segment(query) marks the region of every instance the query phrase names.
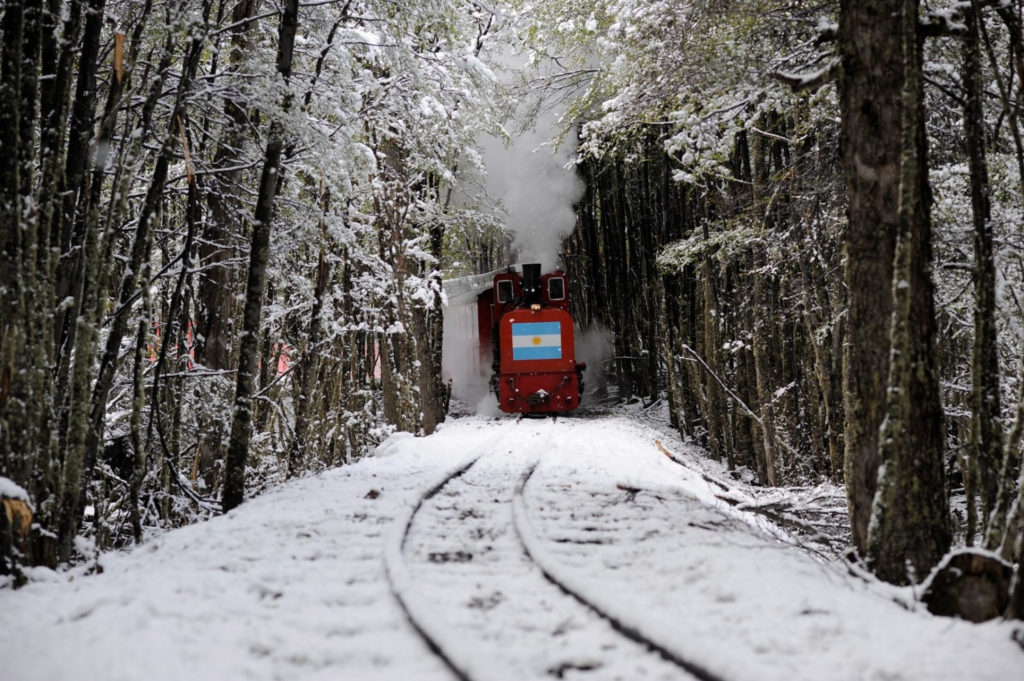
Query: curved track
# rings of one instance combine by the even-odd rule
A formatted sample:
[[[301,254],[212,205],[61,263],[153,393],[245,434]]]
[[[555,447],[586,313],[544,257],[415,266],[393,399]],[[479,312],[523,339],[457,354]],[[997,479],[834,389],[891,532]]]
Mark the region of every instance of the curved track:
[[[571,580],[561,573],[557,564],[542,548],[541,541],[535,533],[529,519],[524,498],[524,488],[536,469],[536,462],[525,471],[517,484],[513,504],[515,526],[525,551],[538,565],[547,579],[580,603],[602,617],[617,631],[624,636],[659,654],[664,659],[676,665],[701,681],[722,681],[719,677],[710,672],[700,665],[667,646],[653,640],[636,628],[622,621],[597,603],[587,598],[583,591],[574,587]]]
[[[430,646],[462,681],[527,681],[531,679],[578,678],[638,681],[645,679],[719,681],[716,677],[664,646],[655,643],[594,605],[560,575],[529,522],[523,491],[540,458],[548,449],[554,422],[524,422],[502,426],[499,434],[430,486],[394,527],[386,549],[385,564],[392,591],[414,626]],[[498,446],[503,436],[513,444]]]

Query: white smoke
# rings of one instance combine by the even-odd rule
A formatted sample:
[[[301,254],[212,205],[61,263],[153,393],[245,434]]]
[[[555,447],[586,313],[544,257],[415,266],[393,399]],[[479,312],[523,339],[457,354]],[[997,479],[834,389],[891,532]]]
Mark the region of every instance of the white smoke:
[[[576,225],[575,206],[586,188],[574,170],[575,136],[570,133],[560,145],[555,143],[562,131],[559,126],[560,107],[539,106],[536,96],[532,101],[523,102],[503,124],[506,135],[501,137],[482,133],[477,141],[485,176],[479,176],[476,163],[460,163],[460,189],[455,198],[456,206],[474,206],[482,211],[491,205],[496,219],[513,235],[513,259],[521,263],[541,263],[543,273],[557,268],[562,241]],[[443,373],[451,380],[453,398],[469,409],[485,415],[499,414],[496,398],[490,392],[491,357],[489,350],[481,358],[477,336],[475,295],[464,295],[450,299],[444,313]],[[501,56],[509,83],[522,77],[521,61]],[[483,189],[489,200],[475,194],[474,189]]]
[[[478,337],[476,295],[472,292],[449,299],[444,311],[443,345],[442,352],[442,371],[451,383],[453,399],[463,407],[483,415],[498,415],[497,403],[489,388],[492,358],[489,351],[481,354]]]
[[[498,69],[511,94],[508,117],[502,124],[502,136],[482,135],[477,139],[487,173],[484,184],[488,194],[499,201],[505,212],[498,216],[513,235],[513,249],[520,263],[541,263],[543,272],[549,272],[557,266],[562,241],[574,228],[576,221],[574,206],[582,197],[585,187],[575,170],[576,135],[570,130],[567,135],[562,119],[568,105],[567,100],[544,88],[545,78],[562,68],[550,60],[531,61],[523,54],[515,55],[505,52],[492,58],[502,66]]]
[[[608,372],[609,364],[614,356],[614,335],[610,330],[595,322],[585,333],[575,335],[575,352],[577,362],[584,362],[587,366],[584,375],[587,394],[593,393],[604,394],[607,390]]]
[[[540,262],[545,273],[557,267],[562,240],[573,230],[576,220],[574,205],[581,197],[585,188],[571,164],[575,155],[575,138],[571,136],[557,148],[552,143],[558,134],[557,111],[542,114],[533,128],[511,135],[507,143],[491,135],[479,141],[487,170],[486,185],[488,193],[499,200],[505,211],[504,224],[514,236],[513,247],[520,262]]]

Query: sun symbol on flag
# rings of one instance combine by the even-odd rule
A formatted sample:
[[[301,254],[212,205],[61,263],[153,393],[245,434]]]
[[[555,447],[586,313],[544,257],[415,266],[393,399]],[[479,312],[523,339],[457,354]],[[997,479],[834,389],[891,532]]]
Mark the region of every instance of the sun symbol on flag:
[[[538,336],[534,336],[532,339],[532,344],[536,346],[541,344],[541,338]]]

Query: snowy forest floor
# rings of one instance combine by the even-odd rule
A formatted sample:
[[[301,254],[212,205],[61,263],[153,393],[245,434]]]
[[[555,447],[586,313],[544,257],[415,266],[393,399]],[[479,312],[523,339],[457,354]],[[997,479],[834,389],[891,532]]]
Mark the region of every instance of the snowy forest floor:
[[[855,574],[835,555],[841,544],[842,491],[833,487],[764,491],[736,479],[637,407],[626,411],[539,420],[466,416],[449,419],[433,437],[393,436],[359,463],[281,485],[222,517],[167,533],[131,551],[100,555],[92,564],[61,572],[34,570],[31,584],[19,590],[0,589],[0,677],[5,680],[313,679],[443,681],[456,678],[414,630],[388,584],[400,583],[446,651],[492,679],[687,679],[687,672],[611,630],[603,620],[545,580],[541,568],[620,622],[722,680],[992,681],[1024,678],[1024,625],[997,621],[979,625],[932,616],[916,602],[913,588],[897,589]],[[429,498],[423,496],[472,455],[477,462]]]

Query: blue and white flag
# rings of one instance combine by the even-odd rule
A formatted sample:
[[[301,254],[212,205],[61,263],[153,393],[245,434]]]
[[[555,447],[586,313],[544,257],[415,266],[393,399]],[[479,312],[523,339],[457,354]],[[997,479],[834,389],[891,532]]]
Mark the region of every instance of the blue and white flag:
[[[561,334],[561,322],[532,322],[530,323],[512,323],[512,334],[513,360],[535,360],[562,359]]]

